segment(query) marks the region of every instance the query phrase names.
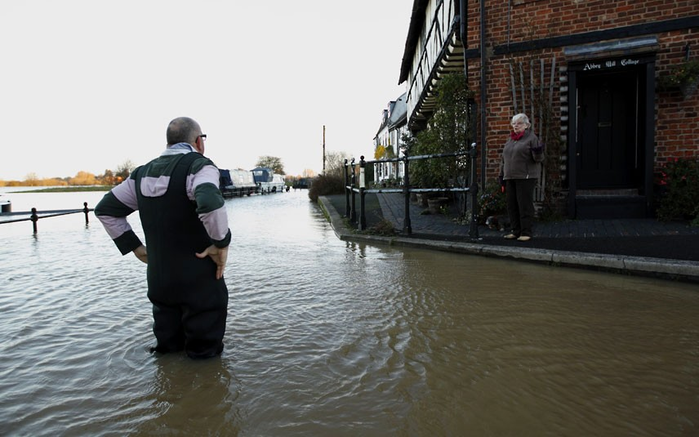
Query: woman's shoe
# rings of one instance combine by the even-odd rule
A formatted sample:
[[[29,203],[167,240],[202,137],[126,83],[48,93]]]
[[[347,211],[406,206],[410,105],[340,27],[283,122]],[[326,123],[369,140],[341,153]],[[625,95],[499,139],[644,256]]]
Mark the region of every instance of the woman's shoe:
[[[510,240],[516,239],[518,238],[515,234],[511,233],[506,235],[505,234],[504,238]]]
[[[528,241],[532,238],[530,236],[526,236],[524,235],[517,238],[517,241],[524,242]]]

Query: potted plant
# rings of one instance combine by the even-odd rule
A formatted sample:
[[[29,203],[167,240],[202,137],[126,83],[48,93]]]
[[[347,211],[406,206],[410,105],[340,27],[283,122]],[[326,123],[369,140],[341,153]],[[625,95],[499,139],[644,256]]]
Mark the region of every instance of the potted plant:
[[[502,189],[500,184],[492,180],[487,182],[483,191],[480,195],[478,201],[479,202],[480,216],[482,220],[481,224],[486,223],[489,217],[493,216],[499,221],[499,216],[506,216],[506,196]]]
[[[675,65],[665,74],[660,76],[658,80],[659,84],[662,89],[679,89],[685,98],[693,94],[699,84],[699,60],[687,60],[679,64]]]

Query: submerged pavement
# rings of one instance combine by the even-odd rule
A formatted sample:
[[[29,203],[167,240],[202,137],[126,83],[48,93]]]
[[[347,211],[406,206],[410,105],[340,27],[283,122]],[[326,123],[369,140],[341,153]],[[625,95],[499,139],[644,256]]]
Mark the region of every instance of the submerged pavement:
[[[505,232],[483,226],[478,227],[478,240],[469,236],[470,224],[459,224],[443,214],[425,214],[424,208],[411,202],[409,207],[412,232],[409,236],[403,230],[405,207],[404,197],[397,193],[380,193],[376,195],[379,206],[367,212],[368,228],[382,221],[389,222],[398,233],[390,236],[375,235],[370,232],[359,232],[349,226],[345,217],[345,196],[328,196],[319,198],[319,203],[326,212],[338,238],[349,241],[360,241],[423,248],[469,254],[512,259],[571,267],[583,268],[693,282],[699,282],[699,229],[682,222],[660,222],[654,219],[568,220],[557,222],[537,222],[534,228],[534,238],[526,243],[504,239]]]

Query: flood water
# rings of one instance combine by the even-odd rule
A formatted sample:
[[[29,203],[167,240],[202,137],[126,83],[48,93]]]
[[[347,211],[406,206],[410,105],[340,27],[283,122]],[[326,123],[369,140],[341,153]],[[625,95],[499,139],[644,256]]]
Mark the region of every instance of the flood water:
[[[195,362],[180,354],[155,358],[146,351],[153,343],[150,308],[145,290],[145,267],[131,255],[122,257],[93,215],[85,226],[83,214],[40,220],[35,236],[30,222],[0,225],[0,435],[103,436],[131,435],[316,436],[680,436],[699,435],[699,291],[695,285],[423,250],[341,242],[305,191],[227,200],[233,239],[225,277],[231,294],[224,354],[220,358]],[[102,193],[38,194],[10,194],[14,211],[69,208],[94,207]],[[130,222],[141,233],[136,216]]]

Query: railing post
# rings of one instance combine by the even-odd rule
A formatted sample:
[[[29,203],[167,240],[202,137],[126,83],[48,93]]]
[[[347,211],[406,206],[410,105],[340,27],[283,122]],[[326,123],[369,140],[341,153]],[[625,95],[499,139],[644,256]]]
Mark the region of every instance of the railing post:
[[[345,192],[345,217],[348,218],[350,217],[350,191],[348,188],[349,183],[348,176],[348,159],[344,159],[343,174],[343,184]]]
[[[356,211],[355,192],[354,190],[356,182],[355,167],[355,158],[352,158],[350,165],[351,169],[350,182],[351,198],[350,223],[356,223]]]
[[[411,235],[412,231],[410,215],[410,191],[409,168],[409,153],[407,147],[404,151],[404,217],[403,232],[407,235]]]
[[[89,224],[89,219],[88,215],[89,211],[88,204],[87,202],[84,202],[84,207],[83,211],[85,215],[85,223],[88,224]]]
[[[366,229],[365,201],[365,191],[366,187],[365,178],[365,170],[366,162],[363,155],[360,158],[359,188],[360,202],[360,212],[358,229],[361,231]]]
[[[32,214],[31,215],[31,220],[33,224],[33,233],[36,234],[38,230],[37,229],[37,223],[39,218],[37,214],[37,210],[34,206],[31,210]]]
[[[479,214],[478,189],[476,163],[477,150],[476,149],[476,144],[474,141],[471,145],[469,152],[471,160],[471,183],[469,189],[471,196],[471,208],[472,210],[470,227],[469,231],[469,235],[472,240],[480,240],[478,228]]]

